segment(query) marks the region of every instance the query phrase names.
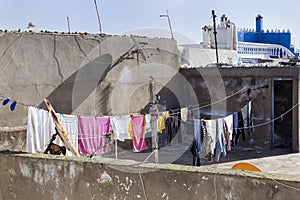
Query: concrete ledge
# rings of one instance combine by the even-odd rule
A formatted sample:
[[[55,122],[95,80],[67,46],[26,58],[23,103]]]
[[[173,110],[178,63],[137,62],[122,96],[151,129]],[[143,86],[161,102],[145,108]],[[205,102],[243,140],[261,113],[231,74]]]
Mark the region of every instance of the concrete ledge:
[[[26,136],[27,126],[20,126],[18,127],[0,127],[0,149],[5,149],[12,151],[25,151],[26,149]]]
[[[120,160],[105,158],[73,158],[40,154],[30,154],[7,152],[0,152],[1,166],[0,164],[1,187],[0,196],[4,199],[119,199],[294,199],[299,195],[300,181],[296,178],[264,174],[205,167],[195,167],[167,164],[169,165],[157,165],[150,163],[146,163],[142,164],[134,161]]]

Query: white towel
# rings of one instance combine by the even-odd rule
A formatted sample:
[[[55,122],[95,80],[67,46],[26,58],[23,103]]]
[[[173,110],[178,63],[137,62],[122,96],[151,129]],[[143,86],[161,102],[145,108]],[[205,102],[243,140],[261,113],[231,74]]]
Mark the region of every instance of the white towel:
[[[230,135],[229,139],[232,140],[233,130],[233,114],[225,117],[224,116],[224,120],[225,120],[227,125],[228,131]]]
[[[130,118],[129,114],[128,116],[114,117],[112,117],[110,118],[111,122],[111,126],[113,130],[114,134],[114,139],[116,139],[120,141],[125,141],[125,139],[131,139],[130,133],[128,131],[128,127],[130,119]]]
[[[150,114],[146,114],[145,116],[146,122],[146,133],[149,132],[151,132],[151,115]]]
[[[44,152],[48,145],[52,136],[55,132],[55,126],[53,121],[49,112],[44,110],[29,106],[28,109],[28,121],[27,128],[26,147],[26,151],[31,153]]]
[[[185,122],[187,121],[188,115],[188,109],[186,108],[181,108],[181,120]]]
[[[247,127],[247,122],[248,114],[247,110],[248,108],[248,104],[246,105],[242,108],[241,109],[243,120],[244,124],[243,122],[244,126],[245,127],[240,127],[242,128]]]
[[[206,122],[207,132],[208,135],[211,136],[212,140],[211,149],[211,153],[214,154],[214,150],[216,146],[217,129],[217,121],[215,120],[203,120]]]
[[[58,118],[62,123],[62,124],[69,136],[74,145],[75,149],[79,152],[78,143],[78,117],[75,115],[61,114],[57,114]],[[56,141],[55,139],[54,143],[59,145],[61,146],[65,146],[64,145],[60,138],[57,135]],[[67,151],[66,156],[74,156],[72,152],[68,150]]]

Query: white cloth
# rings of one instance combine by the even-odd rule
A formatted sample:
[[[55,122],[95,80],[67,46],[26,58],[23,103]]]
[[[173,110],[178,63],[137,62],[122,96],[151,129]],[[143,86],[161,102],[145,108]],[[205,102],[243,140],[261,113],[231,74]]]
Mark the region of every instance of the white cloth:
[[[210,137],[211,135],[212,140],[211,149],[211,153],[214,154],[214,150],[216,146],[217,129],[217,121],[215,120],[204,120],[206,124],[207,129],[207,133]]]
[[[227,116],[223,118],[226,122],[229,134],[230,134],[229,139],[232,140],[233,130],[233,114],[228,116]]]
[[[248,108],[248,104],[246,105],[241,109],[243,120],[244,127],[241,128],[247,127],[247,122],[248,114],[247,110]]]
[[[115,117],[111,117],[110,119],[111,123],[111,126],[114,133],[114,139],[116,139],[120,141],[125,141],[125,139],[130,139],[131,137],[129,132],[128,131],[128,127],[130,119],[130,118],[129,114],[128,116]]]
[[[181,108],[181,120],[185,122],[187,121],[188,115],[188,108]]]
[[[146,114],[145,116],[146,122],[146,133],[149,132],[151,132],[151,115],[150,114]]]
[[[75,115],[61,114],[57,114],[58,118],[62,123],[62,124],[69,136],[74,145],[75,149],[79,152],[78,141],[78,117]],[[59,145],[61,146],[65,146],[64,145],[60,138],[57,135],[56,141],[55,139],[54,143]],[[74,156],[74,154],[70,151],[67,149],[66,157],[67,156]]]
[[[28,122],[27,126],[26,147],[26,151],[31,153],[44,152],[48,145],[52,136],[55,132],[55,126],[53,120],[52,120],[50,112],[44,110],[29,106],[28,109]]]

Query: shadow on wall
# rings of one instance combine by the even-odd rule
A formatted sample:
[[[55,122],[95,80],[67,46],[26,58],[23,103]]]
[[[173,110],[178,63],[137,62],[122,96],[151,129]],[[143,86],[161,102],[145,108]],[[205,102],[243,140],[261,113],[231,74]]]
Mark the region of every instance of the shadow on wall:
[[[103,80],[99,80],[112,63],[112,57],[109,53],[104,55],[100,56],[86,64],[79,69],[70,76],[55,89],[47,98],[58,112],[69,114],[73,112],[100,84]],[[101,97],[97,103],[102,111],[108,112],[105,106],[108,101],[109,95],[108,95],[110,85],[107,85],[101,95]],[[39,106],[41,108],[46,109],[44,102],[41,102]]]

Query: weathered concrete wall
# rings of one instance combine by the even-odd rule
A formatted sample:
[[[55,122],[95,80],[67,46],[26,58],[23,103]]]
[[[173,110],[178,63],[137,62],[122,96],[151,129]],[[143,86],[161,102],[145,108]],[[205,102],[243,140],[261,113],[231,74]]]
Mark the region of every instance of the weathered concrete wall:
[[[148,44],[142,45],[147,58],[146,62],[134,52],[135,48],[132,48],[134,44],[130,37],[122,36],[104,36],[84,34],[35,33],[23,32],[25,33],[0,32],[0,39],[0,95],[2,99],[10,97],[26,104],[44,107],[43,99],[48,98],[58,112],[92,115],[109,114],[122,114],[130,112],[138,112],[146,105],[149,100],[148,84],[151,76],[160,82],[158,89],[178,71],[180,58],[177,45],[175,40],[154,38],[153,39],[137,37],[137,41]],[[27,107],[18,104],[16,110],[11,113],[9,106],[1,107],[0,126],[18,126],[27,124]],[[101,75],[110,63],[116,63],[121,56],[129,50],[129,55],[123,56],[127,58],[121,61],[100,80]]]
[[[216,53],[215,49],[197,48],[185,48],[182,53],[183,58],[192,66],[200,66],[204,67],[212,63],[216,63]],[[236,65],[238,62],[238,55],[237,51],[233,50],[230,50],[218,49],[218,57],[219,63],[226,63]]]
[[[146,164],[139,166],[136,162],[108,159],[99,160],[95,159],[81,158],[72,160],[58,156],[52,156],[5,153],[1,152],[1,159],[0,172],[1,180],[0,195],[2,199],[111,199],[212,199],[272,199],[276,200],[287,199],[297,199],[299,195],[299,191],[281,184],[287,184],[294,187],[300,187],[300,182],[296,178],[284,176],[272,176],[261,173],[258,174],[232,170],[225,170],[202,167],[191,167],[175,165],[164,165]]]
[[[17,151],[21,151],[25,152],[26,150],[26,136],[27,126],[24,126],[20,127],[0,127],[0,149],[2,150]]]

